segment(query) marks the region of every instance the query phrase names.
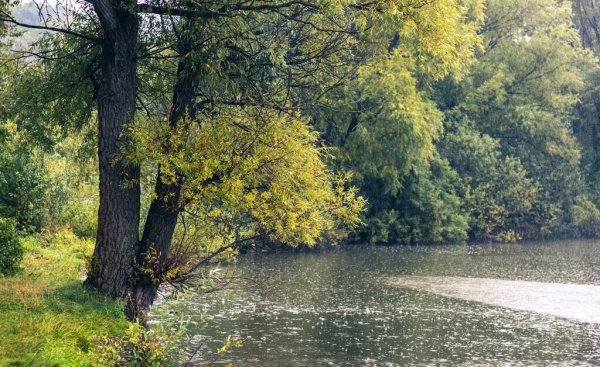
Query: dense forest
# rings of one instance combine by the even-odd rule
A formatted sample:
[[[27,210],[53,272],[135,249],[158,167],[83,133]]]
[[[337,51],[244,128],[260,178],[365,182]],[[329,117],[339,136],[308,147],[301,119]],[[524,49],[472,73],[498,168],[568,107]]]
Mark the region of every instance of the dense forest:
[[[538,238],[600,238],[600,61],[600,5],[594,0],[460,0],[170,1],[96,0],[32,3],[0,0],[0,217],[0,275],[19,274],[24,241],[40,241],[66,231],[81,241],[95,242],[93,254],[86,254],[86,286],[112,298],[124,299],[127,318],[143,322],[161,284],[181,290],[207,277],[203,266],[215,260],[234,258],[240,250],[258,246],[326,246],[345,243],[418,245],[512,242]]]

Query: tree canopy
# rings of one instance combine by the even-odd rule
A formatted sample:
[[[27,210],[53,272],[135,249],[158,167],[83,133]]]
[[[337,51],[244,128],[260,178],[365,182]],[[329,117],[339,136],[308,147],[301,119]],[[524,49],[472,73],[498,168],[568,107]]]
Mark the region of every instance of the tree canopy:
[[[342,140],[349,146],[350,158],[368,142],[390,135],[376,129],[377,125],[395,126],[397,140],[388,144],[397,151],[389,157],[392,164],[381,170],[383,179],[397,182],[417,160],[431,156],[442,119],[420,89],[446,76],[461,77],[472,63],[481,38],[475,33],[482,16],[482,4],[476,0],[289,1],[138,2],[118,0],[92,0],[72,6],[43,4],[42,23],[30,25],[14,17],[6,8],[0,14],[0,21],[5,25],[49,31],[30,46],[11,54],[14,70],[2,93],[7,105],[3,112],[47,148],[97,118],[100,200],[96,248],[86,283],[106,294],[126,298],[130,317],[140,317],[156,297],[157,286],[212,256],[173,256],[173,245],[180,220],[194,221],[207,235],[221,239],[222,246],[214,249],[214,255],[255,236],[291,245],[316,243],[321,236],[357,225],[363,201],[348,184],[344,167],[326,163],[336,155],[319,146],[337,138],[324,134],[323,144],[317,133],[322,117],[340,111],[350,120],[339,121],[338,132],[347,124]],[[150,191],[146,218],[142,220],[141,197]],[[365,159],[364,166],[375,177],[377,173]],[[140,183],[153,181],[154,190]],[[201,247],[207,237],[196,237]]]

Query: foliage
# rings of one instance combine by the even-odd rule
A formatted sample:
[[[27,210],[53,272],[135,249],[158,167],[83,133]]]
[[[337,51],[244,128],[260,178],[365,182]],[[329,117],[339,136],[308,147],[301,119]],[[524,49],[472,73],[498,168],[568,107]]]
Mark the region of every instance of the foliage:
[[[276,111],[255,108],[221,110],[189,120],[182,121],[178,129],[174,131],[160,122],[142,120],[132,128],[132,148],[123,158],[137,163],[148,162],[161,166],[163,182],[176,180],[176,172],[187,177],[180,201],[194,214],[192,220],[201,222],[214,236],[233,240],[262,233],[274,240],[294,246],[301,244],[314,244],[327,232],[342,226],[352,226],[359,222],[358,215],[363,206],[363,199],[355,195],[355,189],[346,187],[345,178],[329,171],[321,159],[323,152],[315,146],[317,135],[300,116],[282,115]],[[165,149],[164,146],[176,146],[176,149]]]
[[[224,341],[222,346],[218,348],[218,353],[221,354],[225,353],[235,348],[241,347],[243,344],[241,340],[233,338],[229,335]]]
[[[405,185],[396,196],[379,192],[368,192],[368,196],[375,199],[368,204],[372,207],[367,214],[366,225],[358,235],[363,240],[375,243],[381,242],[407,244],[447,244],[464,243],[467,239],[467,218],[461,206],[459,178],[446,161],[436,154],[428,161],[417,164],[405,180]],[[378,187],[372,183],[367,187]]]
[[[577,198],[573,207],[573,223],[576,232],[579,236],[591,238],[596,238],[600,237],[600,210],[587,198],[582,196]]]
[[[4,218],[0,218],[0,276],[12,275],[18,271],[20,263],[23,257],[23,249],[15,231],[15,223],[11,220]]]
[[[428,97],[426,85],[433,81],[450,75],[457,79],[466,73],[474,60],[474,55],[481,42],[475,31],[482,15],[480,2],[436,1],[406,12],[407,19],[399,29],[391,27],[381,29],[379,34],[368,34],[374,40],[385,40],[377,51],[376,57],[360,66],[357,71],[357,78],[346,85],[329,93],[324,102],[329,108],[316,109],[313,113],[313,123],[324,135],[325,140],[328,144],[341,147],[339,155],[341,165],[356,172],[356,182],[367,176],[377,177],[386,183],[384,190],[395,193],[401,188],[403,178],[416,162],[426,159],[433,154],[433,140],[440,134],[442,116]]]
[[[178,347],[178,343],[181,336],[185,330],[185,327],[180,325],[176,328],[162,324],[157,325],[150,330],[145,329],[137,324],[131,324],[123,335],[108,337],[98,343],[91,353],[94,357],[94,361],[93,365],[99,367],[111,366],[120,367],[160,367],[179,366],[184,356],[183,350]]]
[[[445,82],[437,85],[436,98],[440,106],[445,109],[451,132],[439,145],[457,173],[467,182],[466,201],[471,207],[471,237],[475,239],[514,240],[524,237],[539,237],[551,234],[564,235],[570,231],[570,214],[575,198],[584,192],[583,177],[580,165],[581,149],[573,132],[574,108],[583,90],[586,73],[594,68],[592,55],[583,49],[572,23],[570,3],[551,0],[538,0],[526,2],[492,0],[486,4],[486,22],[483,28],[485,50],[478,58],[478,62],[461,83]]]
[[[96,234],[97,222],[98,200],[99,202],[97,163],[93,149],[89,147],[88,141],[94,141],[89,136],[90,131],[84,129],[81,133],[73,134],[62,140],[49,152],[44,155],[44,162],[47,169],[50,181],[49,199],[47,204],[52,212],[52,217],[47,220],[50,227],[68,226],[77,236],[88,238],[94,238]]]
[[[88,153],[79,151],[84,141],[84,134],[76,134],[63,140],[49,151],[40,150],[38,145],[27,140],[27,135],[16,131],[16,126],[9,122],[3,125],[5,134],[2,140],[4,149],[0,153],[0,215],[13,219],[17,222],[19,230],[30,232],[40,232],[42,229],[67,225],[72,227],[78,235],[90,237],[95,236],[97,203],[97,174],[94,160],[89,158]]]
[[[551,225],[550,218],[539,217],[535,207],[539,204],[539,185],[527,176],[526,171],[518,158],[502,155],[500,142],[488,135],[478,132],[473,124],[466,120],[449,123],[444,139],[440,143],[442,153],[448,157],[451,165],[460,175],[463,187],[462,199],[466,210],[470,215],[469,225],[471,238],[477,240],[513,241],[533,233],[538,234],[545,228]]]
[[[0,154],[0,215],[15,219],[20,229],[31,230],[40,230],[49,214],[48,196],[50,185],[48,173],[39,156],[35,156],[32,151],[18,134],[9,126],[7,133],[3,140],[3,148]]]
[[[29,140],[29,146],[38,145],[49,151],[69,135],[80,131],[87,126],[93,125],[93,82],[95,65],[93,58],[99,50],[93,44],[76,39],[46,33],[41,35],[23,50],[13,52],[5,67],[10,70],[0,80],[0,99],[3,107],[0,111],[0,121],[18,121],[18,132],[26,132]],[[37,8],[34,12],[39,14]]]
[[[586,85],[576,110],[577,114],[574,126],[574,132],[582,148],[582,167],[584,171],[588,191],[587,195],[596,205],[600,204],[600,194],[597,183],[600,176],[600,114],[600,92],[598,88],[600,77],[600,70],[597,63],[600,50],[600,26],[598,22],[600,17],[598,12],[600,8],[596,0],[573,0],[575,22],[580,33],[583,45],[594,53],[596,63],[593,68],[589,68],[585,79]]]
[[[569,3],[546,0],[539,0],[525,4],[500,2],[488,3],[489,23],[509,14],[519,14],[508,29],[490,27],[486,35],[490,44],[477,69],[473,71],[474,90],[465,97],[464,109],[469,116],[480,124],[482,131],[500,139],[503,152],[519,158],[530,175],[538,181],[547,193],[548,200],[566,210],[581,188],[577,184],[580,180],[579,160],[580,156],[579,146],[571,131],[573,109],[583,86],[586,69],[592,68],[593,57],[582,48],[572,22]],[[507,36],[524,38],[516,42]]]
[[[71,187],[60,213],[61,217],[57,218],[62,225],[69,226],[77,236],[88,238],[94,238],[96,234],[97,224],[97,210],[98,194],[95,183],[96,177],[89,181],[82,181],[74,187]]]
[[[358,108],[360,112],[355,115],[346,116],[342,115],[338,119],[350,119],[340,143],[344,149],[342,157],[352,169],[357,172],[357,181],[366,175],[378,178],[385,182],[384,189],[391,194],[397,193],[402,184],[402,180],[417,161],[429,159],[433,151],[433,141],[439,134],[441,128],[442,116],[431,101],[418,89],[418,82],[408,60],[399,52],[395,52],[389,59],[361,68],[356,91],[346,97],[352,100],[359,100]],[[328,122],[337,121],[334,116]]]
[[[454,189],[444,183],[452,173],[442,169],[433,174],[431,167],[440,168],[444,165],[437,155],[434,142],[441,134],[443,117],[429,97],[429,87],[433,81],[448,77],[458,80],[469,71],[481,41],[475,30],[482,18],[482,3],[477,1],[466,2],[436,1],[408,13],[411,20],[404,22],[399,31],[389,28],[376,36],[370,35],[374,40],[380,37],[389,40],[377,50],[377,57],[358,68],[356,80],[328,94],[326,101],[327,108],[317,109],[311,112],[315,126],[321,131],[327,144],[339,147],[335,152],[334,165],[354,172],[354,181],[369,202],[369,212],[364,216],[366,225],[359,230],[354,238],[376,242],[396,242],[407,243],[448,240],[452,242],[464,241],[464,221],[459,210],[448,212],[458,208]],[[440,223],[450,226],[445,234]],[[417,188],[420,183],[427,187]],[[428,213],[429,208],[436,214]]]
[[[598,55],[600,48],[600,33],[597,31],[600,30],[598,22],[598,8],[597,0],[573,0],[572,5],[575,24],[581,36],[581,40],[584,47],[591,49],[595,55]]]

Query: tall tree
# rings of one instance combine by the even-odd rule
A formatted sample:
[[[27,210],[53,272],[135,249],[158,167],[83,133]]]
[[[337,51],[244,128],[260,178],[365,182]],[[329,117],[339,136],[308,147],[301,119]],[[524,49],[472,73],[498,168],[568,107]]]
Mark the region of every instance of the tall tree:
[[[480,1],[464,2],[460,8],[446,2],[436,2],[436,7],[421,15],[427,18],[433,32],[438,35],[434,40],[426,30],[418,33],[420,37],[414,38],[410,29],[388,29],[389,43],[379,51],[377,57],[359,68],[357,78],[329,95],[326,108],[319,108],[311,114],[318,129],[323,132],[326,143],[337,147],[336,164],[355,172],[354,181],[368,200],[368,208],[364,216],[365,224],[356,235],[360,241],[405,243],[462,242],[467,228],[463,217],[457,209],[456,189],[447,184],[453,174],[446,169],[446,163],[436,155],[434,143],[441,133],[443,116],[430,97],[432,83],[446,77],[457,81],[468,72],[474,61],[474,54],[479,48],[481,40],[476,33],[483,15]],[[428,193],[424,185],[433,191]]]
[[[585,194],[580,165],[581,150],[573,131],[576,119],[575,108],[585,89],[585,78],[594,61],[592,55],[582,47],[572,18],[571,3],[553,0],[517,1],[504,1],[489,0],[486,6],[486,21],[483,30],[485,48],[471,72],[455,90],[446,84],[440,86],[441,104],[453,111],[447,113],[449,137],[446,153],[461,177],[470,177],[473,191],[488,191],[479,201],[482,206],[476,213],[483,222],[488,217],[488,225],[478,220],[479,233],[492,232],[509,234],[508,238],[528,237],[567,233],[571,219],[572,207],[577,196]],[[469,149],[469,155],[480,159],[465,159],[465,154],[460,152]],[[497,186],[503,180],[504,188]]]
[[[91,0],[70,8],[73,13],[52,24],[24,24],[3,10],[0,22],[53,31],[56,35],[45,37],[28,56],[35,56],[44,66],[27,69],[42,79],[64,74],[66,65],[76,76],[68,91],[83,90],[68,101],[94,100],[98,118],[98,147],[100,178],[100,203],[97,240],[87,284],[110,296],[128,298],[131,318],[145,312],[154,299],[158,285],[204,261],[174,263],[171,255],[178,220],[184,211],[201,203],[221,209],[220,213],[233,213],[256,232],[291,243],[312,242],[325,230],[340,221],[354,222],[353,213],[360,209],[360,202],[318,162],[314,135],[306,129],[306,122],[298,113],[308,111],[360,73],[358,68],[370,60],[376,60],[391,43],[410,44],[403,53],[414,60],[407,73],[440,77],[463,63],[460,53],[476,42],[475,29],[464,17],[478,1],[449,0],[309,1],[175,1]],[[158,168],[152,201],[140,239],[140,164],[148,160]],[[292,152],[312,169],[304,172]],[[36,110],[52,109],[55,104],[40,104]],[[61,93],[49,99],[64,104]],[[27,110],[15,113],[36,120]],[[216,248],[213,256],[229,246]],[[212,153],[203,149],[212,145]],[[83,101],[79,106],[92,107]],[[52,94],[52,88],[41,94]]]
[[[597,63],[595,68],[590,68],[586,76],[586,92],[583,96],[578,106],[578,120],[576,126],[576,133],[583,147],[583,159],[584,167],[587,172],[588,183],[597,205],[600,204],[600,196],[595,184],[600,174],[600,88],[600,75]],[[594,0],[573,0],[573,7],[575,23],[580,33],[583,46],[593,52],[597,59],[600,55],[600,4]]]
[[[110,296],[123,297],[127,292],[127,281],[131,274],[131,265],[139,240],[140,198],[140,167],[124,164],[115,158],[127,142],[125,126],[133,121],[136,109],[137,75],[137,49],[139,26],[139,19],[134,9],[137,5],[136,1],[94,0],[93,6],[101,25],[102,35],[100,42],[102,50],[100,58],[101,71],[97,89],[99,175],[100,181],[100,199],[98,215],[98,227],[93,262],[86,281],[91,286]]]
[[[575,23],[581,35],[581,39],[584,47],[592,49],[597,55],[600,50],[600,17],[599,3],[595,0],[573,0],[572,2],[574,18]]]

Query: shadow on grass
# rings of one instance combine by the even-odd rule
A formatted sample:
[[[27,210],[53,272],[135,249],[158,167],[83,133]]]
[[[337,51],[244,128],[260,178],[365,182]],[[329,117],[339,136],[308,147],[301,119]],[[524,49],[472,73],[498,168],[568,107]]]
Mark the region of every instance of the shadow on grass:
[[[80,282],[73,281],[44,294],[44,298],[49,309],[57,313],[75,313],[83,315],[93,318],[100,318],[109,317],[112,319],[118,319],[123,318],[123,310],[121,302],[106,297],[93,290],[87,288]]]
[[[0,342],[0,366],[85,366],[90,364],[89,351],[106,336],[124,333],[129,325],[123,315],[121,302],[102,297],[95,291],[84,288],[78,280],[72,280],[51,289],[44,293],[28,298],[22,298],[17,302],[11,302],[10,295],[6,301],[0,300],[0,323],[8,332]]]

